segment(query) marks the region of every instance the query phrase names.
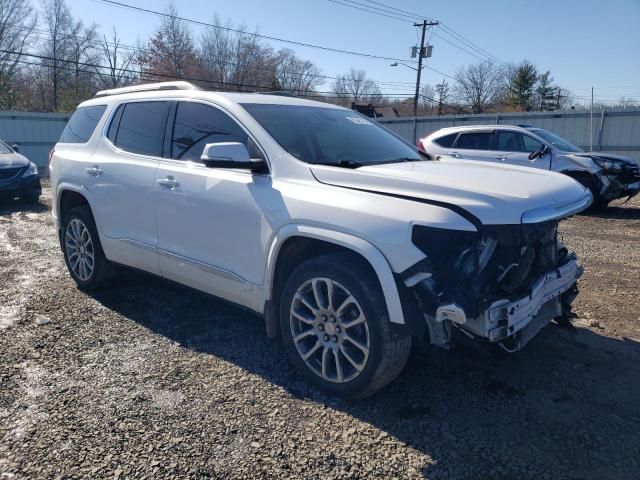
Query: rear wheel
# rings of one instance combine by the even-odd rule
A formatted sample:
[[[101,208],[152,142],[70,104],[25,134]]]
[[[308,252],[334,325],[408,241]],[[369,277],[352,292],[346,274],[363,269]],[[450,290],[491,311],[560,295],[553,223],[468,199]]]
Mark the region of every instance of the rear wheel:
[[[112,275],[113,267],[104,255],[91,211],[88,206],[80,206],[72,209],[66,214],[63,221],[61,242],[66,265],[73,279],[82,290],[96,290],[105,286]]]
[[[317,386],[334,394],[347,397],[365,397],[384,387],[400,374],[406,363],[411,347],[411,337],[395,338],[392,333],[382,292],[371,270],[349,255],[335,254],[308,260],[295,269],[285,286],[280,304],[281,333],[290,358],[302,375]]]

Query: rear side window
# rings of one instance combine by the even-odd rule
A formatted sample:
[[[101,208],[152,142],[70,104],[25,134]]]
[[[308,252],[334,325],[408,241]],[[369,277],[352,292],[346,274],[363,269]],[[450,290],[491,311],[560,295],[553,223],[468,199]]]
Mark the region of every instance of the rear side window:
[[[144,155],[162,157],[164,140],[167,118],[171,103],[164,101],[156,101],[154,102],[142,102],[128,103],[120,107],[122,112],[117,112],[109,129],[108,136],[117,147],[128,152]],[[117,128],[117,132],[112,131],[119,115],[120,119]]]
[[[440,146],[446,148],[451,148],[455,140],[458,135],[458,133],[448,135],[435,139],[434,142],[435,143]]]
[[[522,135],[518,133],[514,132],[506,131],[498,131],[497,134],[497,145],[496,150],[502,151],[513,152],[524,152],[524,146],[522,142]]]
[[[475,132],[473,133],[464,133],[459,136],[457,143],[457,148],[461,149],[490,150],[491,139],[492,133],[488,132]]]
[[[71,117],[61,135],[59,143],[86,143],[91,137],[97,125],[106,109],[106,105],[98,105],[78,108]]]

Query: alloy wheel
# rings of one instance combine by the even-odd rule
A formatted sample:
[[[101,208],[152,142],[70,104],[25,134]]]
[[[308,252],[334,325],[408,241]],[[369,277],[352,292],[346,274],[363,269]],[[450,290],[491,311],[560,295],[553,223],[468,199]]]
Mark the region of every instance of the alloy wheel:
[[[328,278],[314,278],[302,284],[295,293],[290,309],[290,328],[294,344],[298,353],[307,366],[316,374],[325,380],[336,383],[342,383],[354,380],[364,369],[370,354],[371,342],[368,324],[364,312],[355,297],[342,285]]]
[[[68,261],[70,268],[75,276],[82,281],[86,282],[90,279],[93,273],[95,265],[95,252],[93,242],[89,231],[87,227],[80,219],[74,218],[68,223],[65,233],[65,247]]]

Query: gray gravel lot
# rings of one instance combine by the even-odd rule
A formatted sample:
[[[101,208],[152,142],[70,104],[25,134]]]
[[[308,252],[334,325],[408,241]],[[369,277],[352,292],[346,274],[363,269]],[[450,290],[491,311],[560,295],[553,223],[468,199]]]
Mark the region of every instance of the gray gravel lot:
[[[40,205],[11,202],[0,203],[0,478],[356,478],[425,477],[431,479],[640,479],[640,199],[597,216],[576,216],[560,226],[565,241],[579,253],[586,271],[580,285],[575,333],[552,323],[524,351],[510,356],[486,347],[463,344],[451,352],[432,350],[416,351],[402,377],[371,399],[351,403],[315,392],[291,369],[279,341],[267,339],[260,319],[246,311],[179,286],[133,272],[122,272],[111,289],[91,296],[79,291],[65,270],[49,211],[48,188]]]

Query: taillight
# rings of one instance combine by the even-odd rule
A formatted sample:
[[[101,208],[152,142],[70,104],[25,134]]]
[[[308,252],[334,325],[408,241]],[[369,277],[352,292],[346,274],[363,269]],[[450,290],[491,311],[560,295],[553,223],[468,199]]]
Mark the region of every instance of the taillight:
[[[421,151],[425,153],[426,153],[426,150],[422,141],[422,139],[418,139],[416,143],[417,148]]]

